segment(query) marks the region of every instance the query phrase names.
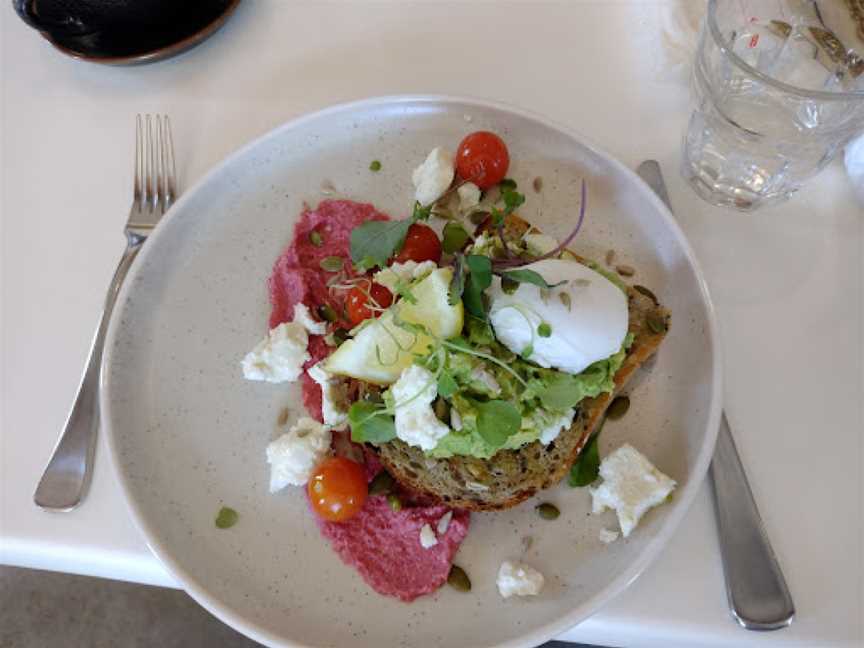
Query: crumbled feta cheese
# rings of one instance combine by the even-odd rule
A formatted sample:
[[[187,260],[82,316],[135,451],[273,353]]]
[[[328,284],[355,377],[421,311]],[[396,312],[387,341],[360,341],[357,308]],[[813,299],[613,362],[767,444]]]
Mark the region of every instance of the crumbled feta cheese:
[[[453,513],[452,511],[447,511],[439,520],[437,524],[437,531],[438,535],[443,535],[447,532]]]
[[[539,594],[544,585],[545,579],[540,572],[523,563],[508,560],[502,563],[498,572],[496,582],[500,595],[504,598],[508,598],[514,595],[521,596],[531,596]]]
[[[575,416],[575,409],[571,408],[548,424],[543,427],[540,436],[540,441],[543,445],[547,445],[552,441],[557,438],[561,431],[569,428]]]
[[[269,444],[266,449],[267,462],[271,465],[270,493],[275,493],[290,484],[301,486],[306,483],[315,467],[322,461],[329,451],[331,442],[331,433],[329,428],[308,417],[302,417],[284,434]]]
[[[245,378],[249,380],[259,380],[275,383],[297,380],[302,371],[302,365],[311,357],[307,351],[308,335],[306,330],[299,322],[280,323],[268,333],[268,337],[259,342],[244,358],[241,364]]]
[[[610,529],[602,528],[599,533],[599,540],[605,544],[609,544],[617,540],[620,534],[616,531]]]
[[[559,244],[557,240],[550,236],[538,233],[526,234],[523,238],[527,251],[534,256],[540,256],[548,253],[554,250]]]
[[[322,335],[326,333],[327,326],[325,322],[320,322],[312,318],[311,314],[307,306],[301,302],[294,305],[294,317],[293,321],[300,324],[309,334]]]
[[[493,374],[478,364],[472,371],[469,378],[473,381],[479,382],[483,387],[489,391],[491,396],[495,396],[499,394],[502,389]]]
[[[452,156],[440,147],[436,147],[429,154],[423,163],[413,171],[412,179],[415,189],[415,199],[424,207],[433,203],[446,192],[453,180],[455,173]]]
[[[471,182],[467,182],[459,186],[457,190],[459,201],[458,209],[461,214],[466,216],[473,212],[479,204],[481,195],[481,191],[477,185]]]
[[[409,260],[405,262],[397,262],[375,273],[373,277],[374,282],[383,286],[394,293],[398,282],[408,283],[425,277],[437,268],[435,261],[424,261],[419,263],[413,260]]]
[[[436,545],[438,541],[430,525],[427,522],[421,529],[419,538],[421,546],[425,549],[428,549]]]
[[[308,369],[307,374],[322,388],[322,414],[324,423],[334,429],[343,429],[348,421],[348,410],[350,406],[347,391],[347,385],[344,380],[326,371],[319,362]]]
[[[452,429],[457,431],[461,431],[463,429],[463,425],[461,416],[455,407],[451,407],[450,412],[450,424]]]
[[[610,508],[616,510],[623,537],[628,537],[646,511],[664,501],[676,486],[676,482],[656,469],[649,460],[629,444],[624,444],[602,460],[599,473],[603,480],[599,486],[590,489],[593,501],[592,512],[598,513]]]
[[[409,444],[420,448],[425,451],[433,449],[441,438],[450,432],[450,428],[439,420],[430,406],[437,394],[437,386],[433,374],[419,365],[412,365],[402,371],[400,377],[390,390],[394,401],[394,417],[397,437]]]

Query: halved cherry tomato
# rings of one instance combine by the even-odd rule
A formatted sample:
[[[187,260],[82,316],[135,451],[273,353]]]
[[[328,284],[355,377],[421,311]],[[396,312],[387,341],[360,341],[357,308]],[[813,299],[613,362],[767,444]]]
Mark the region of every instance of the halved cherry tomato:
[[[356,286],[349,292],[347,300],[347,312],[352,325],[356,326],[366,319],[377,317],[380,313],[369,308],[369,299],[370,295],[379,308],[388,308],[392,303],[394,295],[385,287],[376,283],[364,282],[363,284]]]
[[[403,247],[395,258],[398,263],[412,260],[419,263],[423,261],[433,261],[437,264],[440,260],[442,252],[442,244],[434,230],[426,225],[415,223],[409,227]]]
[[[460,143],[457,149],[455,162],[458,175],[463,179],[474,183],[481,189],[487,189],[499,183],[506,175],[509,165],[509,152],[503,140],[494,133],[486,131],[477,131],[466,136]]]
[[[323,519],[336,522],[344,521],[355,515],[362,509],[369,491],[363,467],[358,463],[343,457],[332,457],[323,461],[315,470],[307,485],[308,494],[314,510]]]

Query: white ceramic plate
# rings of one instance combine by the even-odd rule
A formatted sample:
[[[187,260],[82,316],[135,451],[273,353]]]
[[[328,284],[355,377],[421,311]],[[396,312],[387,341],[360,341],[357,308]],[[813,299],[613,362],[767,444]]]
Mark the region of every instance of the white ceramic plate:
[[[713,313],[701,273],[684,236],[664,206],[632,172],[567,129],[521,111],[483,101],[438,97],[389,97],[334,107],[286,124],[237,152],[181,197],[146,244],[127,282],[109,332],[103,375],[102,408],[110,452],[131,511],[153,551],[193,597],[219,618],[260,642],[273,646],[529,646],[555,636],[589,616],[633,581],[668,541],[697,492],[712,453],[720,411],[721,373]],[[650,287],[673,313],[671,330],[656,359],[633,381],[631,410],[622,420],[605,425],[600,453],[629,441],[680,484],[671,503],[650,512],[629,539],[604,546],[597,537],[601,527],[618,529],[614,514],[591,515],[588,490],[564,486],[542,493],[539,500],[555,502],[563,514],[557,521],[543,521],[533,511],[536,499],[501,514],[476,514],[456,561],[469,572],[474,588],[467,595],[446,587],[409,605],[378,595],[334,554],[319,534],[301,492],[290,489],[270,496],[264,448],[274,435],[278,413],[286,405],[299,415],[298,387],[244,382],[238,362],[266,331],[269,308],[266,282],[273,262],[291,238],[293,225],[304,204],[322,200],[322,182],[332,182],[341,196],[370,202],[395,217],[405,216],[412,203],[411,170],[436,144],[454,149],[465,133],[483,128],[497,132],[507,141],[513,162],[509,173],[529,196],[521,215],[557,237],[571,229],[582,177],[588,185],[588,216],[574,247],[588,257],[602,258],[611,247],[620,261],[637,268],[636,282]],[[525,535],[535,540],[524,560],[546,574],[547,586],[537,599],[502,601],[494,579],[501,560],[520,556]],[[213,517],[223,504],[238,510],[241,520],[230,530],[216,530]],[[544,178],[540,194],[529,189],[536,176]],[[374,158],[383,161],[379,174],[367,169]]]

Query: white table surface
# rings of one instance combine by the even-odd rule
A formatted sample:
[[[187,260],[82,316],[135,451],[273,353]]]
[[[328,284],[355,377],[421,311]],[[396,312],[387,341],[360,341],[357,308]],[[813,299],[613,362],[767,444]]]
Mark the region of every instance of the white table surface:
[[[663,163],[676,212],[706,271],[724,335],[727,373],[726,407],[768,530],[794,596],[799,616],[791,628],[760,635],[737,628],[727,613],[710,493],[706,486],[663,556],[624,595],[561,639],[627,646],[761,645],[860,646],[862,638],[862,230],[864,214],[840,165],[835,162],[788,204],[750,216],[711,208],[694,196],[678,176],[679,146],[688,113],[686,85],[660,80],[659,2],[388,3],[246,0],[224,30],[202,46],[172,61],[136,68],[100,67],[62,57],[14,17],[9,2],[2,3],[2,324],[2,466],[0,470],[0,563],[176,586],[130,521],[103,448],[99,448],[93,488],[85,505],[69,514],[48,514],[35,509],[30,497],[70,406],[106,287],[123,245],[121,229],[129,203],[134,113],[169,112],[173,121],[182,184],[188,186],[231,151],[289,118],[333,103],[375,95],[415,92],[477,95],[518,104],[573,126],[631,166],[650,156]]]

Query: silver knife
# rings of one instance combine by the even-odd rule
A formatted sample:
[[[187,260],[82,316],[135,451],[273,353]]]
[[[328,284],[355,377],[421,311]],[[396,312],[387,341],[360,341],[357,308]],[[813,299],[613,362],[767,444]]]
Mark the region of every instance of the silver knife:
[[[794,604],[760,516],[724,412],[721,419],[718,437],[710,469],[727,594],[731,614],[740,625],[749,630],[777,630],[788,626],[795,617]],[[639,165],[636,171],[673,213],[659,163],[649,159]]]

